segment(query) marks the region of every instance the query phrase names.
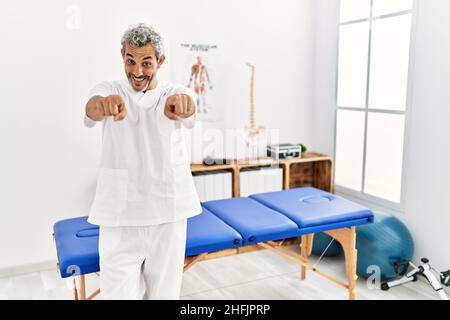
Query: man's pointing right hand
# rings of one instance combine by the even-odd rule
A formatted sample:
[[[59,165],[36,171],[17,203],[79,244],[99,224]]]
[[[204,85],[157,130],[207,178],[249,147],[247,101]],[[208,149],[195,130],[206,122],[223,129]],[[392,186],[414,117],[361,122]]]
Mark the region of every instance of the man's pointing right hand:
[[[104,116],[113,116],[114,121],[118,121],[122,120],[126,117],[127,111],[125,106],[125,102],[124,98],[120,95],[111,95],[98,99],[96,102],[96,106],[100,112],[102,112]]]

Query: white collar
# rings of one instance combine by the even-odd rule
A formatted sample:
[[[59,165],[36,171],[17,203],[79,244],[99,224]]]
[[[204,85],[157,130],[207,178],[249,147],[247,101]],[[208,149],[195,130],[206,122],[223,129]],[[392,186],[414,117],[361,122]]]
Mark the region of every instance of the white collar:
[[[165,82],[158,80],[155,89],[147,90],[145,93],[141,91],[137,91],[133,88],[128,79],[123,80],[127,82],[127,88],[130,93],[135,100],[142,108],[147,109],[151,109],[155,107],[160,99],[166,91],[166,87]]]

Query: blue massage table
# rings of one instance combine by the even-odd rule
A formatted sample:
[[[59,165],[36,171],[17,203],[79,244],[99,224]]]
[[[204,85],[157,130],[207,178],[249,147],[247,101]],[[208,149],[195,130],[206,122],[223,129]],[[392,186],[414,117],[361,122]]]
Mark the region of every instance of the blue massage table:
[[[357,252],[355,247],[356,237],[355,226],[374,222],[374,215],[370,210],[343,198],[314,188],[307,187],[252,195],[248,197],[242,197],[211,201],[202,203],[203,213],[188,219],[186,250],[185,271],[209,254],[225,250],[237,250],[249,245],[254,245],[271,250],[285,257],[292,259],[301,265],[301,280],[305,279],[307,268],[348,289],[350,300],[356,297],[356,266]],[[87,222],[87,216],[58,221],[54,226],[54,236],[58,260],[58,268],[62,278],[73,277],[75,299],[92,299],[99,293],[99,289],[86,297],[85,280],[86,274],[99,272],[98,235],[99,227]],[[317,232],[324,232],[332,237],[342,245],[345,257],[347,284],[314,268],[310,268],[307,263],[312,247],[313,235]],[[282,245],[283,239],[301,237],[300,254]],[[78,286],[75,279],[79,280]]]

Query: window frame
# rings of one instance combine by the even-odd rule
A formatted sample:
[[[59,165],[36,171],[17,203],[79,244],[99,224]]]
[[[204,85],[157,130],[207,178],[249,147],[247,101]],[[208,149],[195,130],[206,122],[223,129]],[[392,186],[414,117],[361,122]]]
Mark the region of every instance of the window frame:
[[[335,192],[354,199],[366,204],[393,210],[402,213],[405,211],[405,201],[407,190],[408,162],[408,156],[410,148],[410,138],[411,116],[412,108],[414,68],[415,62],[415,50],[417,27],[417,23],[418,1],[412,0],[412,9],[376,16],[372,16],[373,8],[373,0],[370,1],[370,17],[342,22],[340,20],[341,1],[339,0],[339,6],[337,30],[335,84],[334,109],[334,136],[333,151],[334,159],[336,159],[337,127],[337,116],[339,110],[345,110],[363,112],[365,117],[364,130],[362,175],[361,186],[361,191],[357,191],[340,185],[334,184],[334,188]],[[378,20],[404,15],[411,14],[411,22],[408,73],[407,78],[407,89],[405,107],[405,111],[374,108],[369,108],[371,54],[372,38],[372,22]],[[404,116],[404,131],[403,144],[402,167],[400,198],[399,203],[376,196],[365,193],[365,185],[367,146],[368,116],[371,112],[386,114],[398,114]],[[340,31],[342,26],[369,21],[368,55],[366,81],[366,94],[364,107],[354,107],[338,106],[339,74],[339,63]],[[336,170],[333,170],[333,183],[335,180]]]

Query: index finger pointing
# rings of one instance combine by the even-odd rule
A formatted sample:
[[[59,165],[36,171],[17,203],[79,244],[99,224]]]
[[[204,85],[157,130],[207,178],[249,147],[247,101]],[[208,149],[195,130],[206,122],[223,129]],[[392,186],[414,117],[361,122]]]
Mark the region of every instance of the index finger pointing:
[[[179,115],[183,113],[183,109],[184,105],[182,97],[179,95],[177,95],[175,106],[175,112],[178,116]]]

